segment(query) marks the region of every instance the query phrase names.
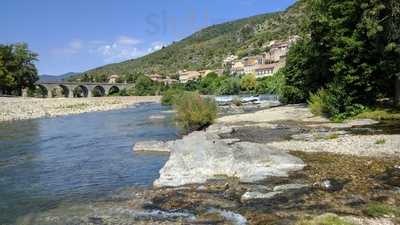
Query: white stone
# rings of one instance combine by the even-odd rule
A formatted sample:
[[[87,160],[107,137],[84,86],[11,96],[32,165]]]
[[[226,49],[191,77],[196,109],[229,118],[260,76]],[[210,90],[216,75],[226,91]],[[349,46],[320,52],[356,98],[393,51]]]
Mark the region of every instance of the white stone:
[[[179,186],[187,184],[201,183],[220,175],[239,178],[243,182],[252,182],[259,181],[272,176],[287,177],[289,172],[303,169],[304,165],[302,160],[289,154],[286,152],[267,147],[262,144],[242,142],[236,143],[229,145],[223,141],[215,138],[215,135],[200,131],[192,133],[182,139],[170,143],[171,154],[170,158],[164,167],[160,172],[160,178],[154,182],[155,187],[168,186]]]
[[[275,191],[273,192],[262,193],[260,192],[245,192],[241,197],[241,202],[244,202],[252,200],[261,199],[269,199],[275,197],[275,196],[284,193],[279,191]]]

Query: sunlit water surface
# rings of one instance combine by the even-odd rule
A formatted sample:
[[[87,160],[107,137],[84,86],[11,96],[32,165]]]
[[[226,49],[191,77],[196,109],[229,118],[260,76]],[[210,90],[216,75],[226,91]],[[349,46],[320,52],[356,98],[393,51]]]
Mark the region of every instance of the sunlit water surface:
[[[53,118],[39,119],[24,121],[0,123],[0,224],[14,224],[17,217],[54,208],[61,202],[69,201],[74,202],[89,201],[111,193],[120,189],[135,186],[149,186],[159,176],[158,172],[166,162],[168,156],[161,154],[137,154],[132,152],[132,146],[135,142],[143,140],[168,140],[177,138],[179,132],[172,121],[172,114],[164,114],[169,109],[156,104],[142,104],[128,109],[106,112],[100,112]],[[152,120],[151,115],[166,115],[165,119],[158,117]]]

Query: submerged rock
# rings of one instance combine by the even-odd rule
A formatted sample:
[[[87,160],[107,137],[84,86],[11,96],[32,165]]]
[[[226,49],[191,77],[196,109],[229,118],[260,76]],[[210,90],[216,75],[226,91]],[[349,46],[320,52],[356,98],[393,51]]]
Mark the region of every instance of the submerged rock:
[[[228,144],[222,140],[218,139],[215,134],[211,134],[204,132],[195,132],[186,136],[182,139],[170,143],[171,153],[169,160],[160,172],[160,178],[154,182],[155,187],[170,186],[179,186],[187,184],[202,183],[217,176],[237,177],[241,182],[252,182],[259,181],[272,176],[287,177],[289,172],[300,170],[305,166],[302,160],[283,151],[267,147],[263,144],[249,143],[243,142]]]
[[[170,150],[167,143],[162,141],[144,141],[142,142],[138,142],[134,145],[133,150],[135,152],[170,152]]]

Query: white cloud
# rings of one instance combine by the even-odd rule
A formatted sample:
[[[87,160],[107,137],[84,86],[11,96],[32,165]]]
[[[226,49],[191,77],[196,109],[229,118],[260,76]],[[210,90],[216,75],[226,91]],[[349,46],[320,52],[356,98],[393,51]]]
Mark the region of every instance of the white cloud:
[[[68,54],[68,55],[80,53],[79,52],[83,49],[84,45],[82,41],[78,39],[74,39],[68,43],[66,47],[54,49],[51,51],[55,54]]]
[[[142,43],[140,40],[126,36],[119,36],[114,41],[110,43],[95,44],[94,48],[88,51],[92,53],[98,54],[103,58],[104,62],[109,63],[121,61],[130,59],[138,57],[144,55],[146,52],[140,50],[137,45]],[[98,40],[97,43],[101,43]]]
[[[155,42],[154,41],[151,45],[151,46],[148,50],[149,54],[151,52],[157,51],[163,48],[165,45],[163,42],[159,41]]]
[[[137,39],[127,36],[119,36],[116,41],[117,44],[124,45],[136,45],[141,43],[141,41]]]

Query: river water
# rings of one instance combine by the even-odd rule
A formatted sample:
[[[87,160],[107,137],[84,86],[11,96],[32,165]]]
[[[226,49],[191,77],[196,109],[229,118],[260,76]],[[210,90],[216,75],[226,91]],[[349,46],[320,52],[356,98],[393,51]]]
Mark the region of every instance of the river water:
[[[149,187],[158,176],[158,172],[168,159],[168,155],[158,154],[137,154],[132,152],[132,146],[136,141],[147,140],[167,140],[176,139],[179,135],[179,131],[174,125],[171,114],[164,113],[168,108],[149,103],[122,110],[91,113],[54,118],[48,118],[14,122],[0,123],[0,224],[13,224],[17,218],[27,214],[44,211],[55,207],[62,202],[82,202],[89,201],[127,187]],[[151,115],[166,115],[165,119],[150,119]]]

